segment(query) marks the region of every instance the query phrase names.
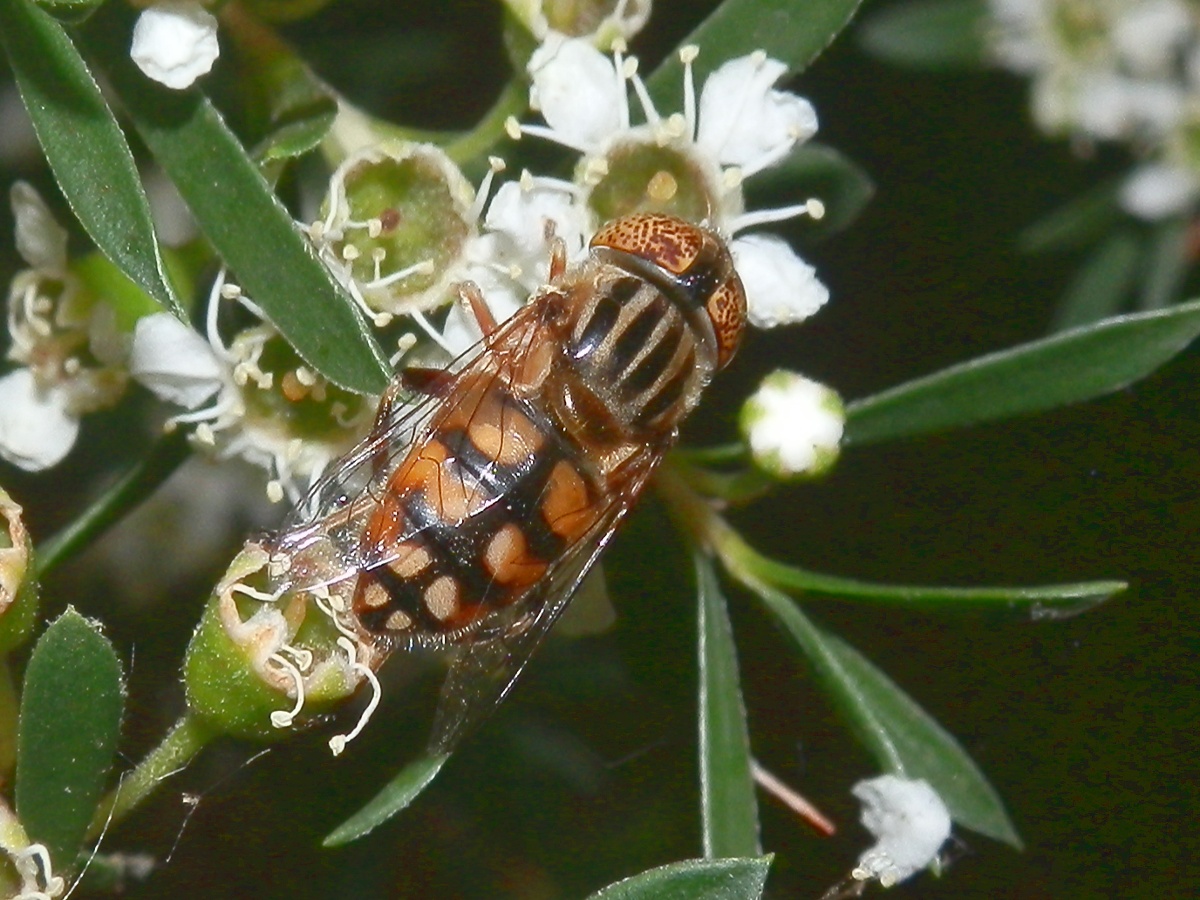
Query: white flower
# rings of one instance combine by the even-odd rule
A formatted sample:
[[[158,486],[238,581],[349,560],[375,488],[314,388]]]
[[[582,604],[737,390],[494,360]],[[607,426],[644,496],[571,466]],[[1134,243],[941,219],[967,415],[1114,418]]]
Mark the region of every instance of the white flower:
[[[777,370],[765,378],[758,389],[743,405],[740,421],[742,431],[756,464],[774,477],[783,478],[818,474],[828,469],[836,459],[844,428],[845,416],[843,404],[836,393],[823,385],[792,372]]]
[[[753,234],[734,239],[729,246],[747,295],[749,321],[758,328],[769,328],[801,322],[817,312],[829,300],[829,291],[816,277],[815,269],[798,257],[786,242],[776,236]]]
[[[883,775],[876,778],[858,782],[852,789],[852,794],[863,803],[861,822],[876,839],[877,843],[862,854],[852,875],[859,882],[877,878],[882,886],[889,887],[905,880],[932,863],[951,832],[951,817],[942,799],[928,783],[922,780],[911,780],[892,775]]]
[[[13,184],[10,191],[10,199],[15,221],[15,237],[18,252],[30,267],[51,276],[61,277],[66,274],[68,233],[55,219],[42,198],[34,188],[26,182],[18,181]]]
[[[705,210],[695,217],[731,237],[749,227],[806,214],[818,217],[824,212],[820,202],[811,201],[777,209],[748,212],[744,211],[743,179],[782,160],[794,147],[816,133],[816,114],[807,100],[772,87],[787,67],[759,52],[724,63],[707,78],[697,106],[691,65],[698,51],[690,46],[679,53],[685,69],[682,112],[663,118],[654,107],[637,73],[637,59],[603,55],[588,42],[551,35],[530,59],[531,103],[542,111],[546,126],[509,124],[509,135],[529,134],[559,143],[584,154],[576,170],[575,187],[594,217],[593,200],[621,190],[626,206],[637,209],[639,198],[623,180],[622,167],[628,159],[634,171],[646,160],[673,154],[677,160],[644,182],[646,198],[669,212],[677,198],[684,208]],[[800,320],[815,311],[829,296],[813,271],[781,240],[736,238],[731,244],[746,289],[752,322],[764,328]],[[626,81],[633,87],[646,122],[632,126]],[[684,173],[687,184],[672,172]],[[612,202],[601,198],[603,208]]]
[[[24,366],[0,378],[0,456],[27,470],[36,471],[58,464],[69,452],[79,432],[79,416],[112,405],[123,393],[127,378],[125,367],[128,339],[118,331],[112,308],[86,294],[67,265],[66,233],[54,220],[43,201],[29,185],[17,181],[11,192],[18,250],[31,267],[18,273],[9,286],[7,324],[11,342],[7,358]]]
[[[1200,176],[1190,169],[1166,163],[1151,163],[1138,168],[1125,181],[1120,188],[1119,199],[1122,207],[1137,217],[1153,221],[1186,212],[1200,196]]]
[[[536,280],[544,280],[551,249],[549,237],[562,241],[569,259],[575,257],[585,248],[588,222],[586,214],[579,204],[577,192],[566,189],[560,183],[550,179],[537,179],[524,172],[519,182],[507,182],[498,189],[488,205],[484,221],[484,227],[501,241],[495,261],[517,267],[517,275],[536,270]]]
[[[530,106],[541,113],[559,143],[580,150],[597,147],[610,135],[628,125],[625,84],[623,76],[615,70],[611,59],[601,53],[588,41],[553,33],[532,53],[527,68],[531,79]]]
[[[221,299],[236,299],[257,315],[262,313],[233,286],[225,283],[221,275],[210,294],[206,323],[206,340],[183,326],[153,315],[134,335],[137,378],[159,395],[192,410],[171,417],[166,425],[195,424],[194,441],[220,459],[238,456],[268,471],[267,496],[273,500],[298,501],[306,486],[363,436],[373,418],[374,403],[328,383],[300,360],[273,327],[264,323],[239,332],[227,347],[218,332],[217,321]],[[207,407],[195,408],[208,397],[214,398]]]
[[[171,314],[163,312],[143,317],[136,324],[129,366],[131,375],[161,398],[189,409],[194,409],[218,391],[222,385],[222,368],[219,360],[206,340]]]
[[[218,57],[217,20],[199,3],[192,0],[168,0],[142,11],[135,25],[130,56],[146,76],[170,88],[178,90],[189,87],[201,76],[207,74]]]
[[[1195,21],[1193,13],[1183,0],[1143,0],[1131,4],[1116,13],[1112,26],[1112,42],[1123,62],[1136,74],[1148,76],[1161,76],[1169,74],[1178,57],[1179,52],[1195,34]]]
[[[395,315],[419,313],[445,304],[451,297],[450,287],[463,278],[461,270],[469,243],[478,236],[478,221],[487,191],[499,162],[490,171],[480,191],[476,191],[442,149],[433,145],[391,143],[370,145],[350,154],[330,177],[323,218],[308,227],[308,233],[321,259],[377,327],[387,325]]]
[[[27,471],[38,471],[54,466],[64,458],[73,446],[79,431],[79,418],[68,411],[70,397],[59,385],[40,386],[30,368],[20,368],[0,378],[0,457]]]
[[[817,117],[811,103],[796,95],[771,88],[787,72],[784,63],[768,58],[762,51],[726,62],[710,75],[701,94],[696,142],[699,147],[714,156],[721,164],[739,166],[746,177],[775,163],[795,145],[811,138],[817,132]]]

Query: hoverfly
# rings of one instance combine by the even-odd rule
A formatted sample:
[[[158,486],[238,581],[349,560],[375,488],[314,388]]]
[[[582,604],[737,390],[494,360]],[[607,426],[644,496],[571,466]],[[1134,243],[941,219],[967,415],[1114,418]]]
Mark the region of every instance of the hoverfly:
[[[651,477],[713,373],[731,360],[747,318],[744,290],[724,241],[713,231],[670,216],[639,213],[614,221],[592,237],[587,258],[568,268],[561,243],[552,254],[549,279],[511,319],[497,326],[475,286],[460,289],[484,335],[453,371],[409,370],[399,374],[383,397],[373,433],[325,475],[269,544],[281,591],[328,591],[342,626],[382,652],[419,647],[457,648],[441,692],[429,748],[445,754],[505,696]],[[422,398],[402,409],[397,399],[414,391]]]

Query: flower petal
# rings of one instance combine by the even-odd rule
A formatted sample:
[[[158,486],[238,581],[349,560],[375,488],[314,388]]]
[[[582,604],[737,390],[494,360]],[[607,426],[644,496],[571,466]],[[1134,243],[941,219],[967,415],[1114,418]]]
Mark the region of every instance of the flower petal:
[[[172,89],[185,89],[209,71],[219,55],[217,36],[217,20],[195,0],[169,0],[142,11],[135,26],[130,54],[133,60],[146,76]]]
[[[18,252],[28,265],[41,273],[60,277],[66,272],[68,233],[56,220],[38,192],[28,182],[18,181],[13,183],[10,192],[10,200],[15,222],[15,239]]]
[[[559,133],[565,143],[578,148],[594,147],[624,126],[623,111],[626,98],[624,84],[616,72],[612,61],[584,39],[570,39],[551,31],[544,43],[533,53],[527,67],[531,78],[530,105],[539,110],[549,127]]]
[[[39,387],[32,372],[26,368],[20,368],[0,378],[0,457],[27,471],[39,471],[52,467],[61,461],[71,449],[78,435],[79,420],[65,410],[67,398],[63,391],[55,387],[44,389]]]
[[[930,864],[950,835],[951,817],[942,799],[926,781],[901,778],[894,775],[883,775],[873,779],[861,781],[854,785],[852,792],[863,804],[861,822],[877,839],[877,843],[860,857],[854,876],[877,877],[883,886],[888,887],[903,881]]]
[[[1200,182],[1195,174],[1186,168],[1160,163],[1152,163],[1136,169],[1122,185],[1119,194],[1119,200],[1122,207],[1139,218],[1154,221],[1184,212],[1200,195]]]
[[[773,90],[772,86],[787,70],[783,63],[758,53],[728,61],[713,72],[706,80],[700,99],[697,144],[725,165],[737,165],[750,174],[774,163],[798,143],[808,140],[817,131],[817,117],[814,109],[808,101],[792,93]]]
[[[736,267],[746,291],[750,323],[762,329],[800,322],[817,312],[829,298],[829,291],[816,277],[814,268],[799,258],[785,241],[773,236],[755,234],[737,237],[729,245]]]
[[[569,258],[582,251],[587,223],[586,213],[566,190],[507,182],[499,188],[489,204],[484,223],[488,230],[502,236],[511,247],[493,246],[497,256],[493,261],[507,265],[515,263],[526,271],[546,262],[550,254],[547,227],[552,229],[551,235],[564,241]],[[509,248],[516,252],[516,259],[500,258]]]
[[[142,317],[136,325],[130,361],[130,374],[159,397],[193,410],[222,387],[222,367],[206,340],[169,313],[164,312]]]

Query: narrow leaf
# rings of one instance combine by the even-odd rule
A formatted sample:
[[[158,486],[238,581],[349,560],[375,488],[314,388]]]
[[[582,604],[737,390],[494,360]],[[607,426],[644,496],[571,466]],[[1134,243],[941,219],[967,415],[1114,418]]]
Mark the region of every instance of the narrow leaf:
[[[698,591],[699,747],[704,854],[707,859],[744,856],[760,856],[759,825],[744,701],[742,696],[736,650],[725,601],[709,558],[697,552],[694,556]]]
[[[1179,298],[1179,292],[1189,272],[1193,259],[1188,247],[1191,237],[1191,220],[1185,216],[1157,223],[1152,235],[1146,262],[1146,270],[1142,276],[1138,308],[1145,310],[1161,309],[1175,304]]]
[[[1061,618],[1086,611],[1128,588],[1123,581],[1100,581],[1032,586],[1005,586],[975,587],[896,585],[862,581],[814,572],[762,556],[746,543],[731,536],[719,545],[718,551],[731,571],[783,590],[840,598],[860,599],[874,602],[959,608],[1004,606],[1028,611],[1035,618]]]
[[[1076,248],[1090,243],[1109,230],[1121,215],[1116,199],[1117,185],[1116,181],[1107,181],[1064,204],[1021,232],[1017,240],[1018,247],[1024,252],[1039,253]]]
[[[587,900],[756,900],[761,897],[772,857],[766,856],[757,858],[698,860],[683,861],[653,869],[615,883],[591,895]]]
[[[905,777],[924,779],[939,793],[957,824],[1019,848],[1022,844],[995,790],[958,742],[890,679],[851,646],[816,627],[791,599],[761,584],[753,588],[814,665],[815,669],[856,733],[883,769]]]
[[[790,73],[802,71],[827,47],[852,18],[862,0],[726,0],[683,40],[681,46],[696,45],[701,51],[694,64],[698,89],[707,74],[727,60],[763,49],[769,57],[785,62]],[[660,111],[680,110],[683,69],[677,54],[670,54],[647,81],[647,86]]]
[[[825,205],[825,216],[818,221],[806,222],[803,229],[806,236],[811,234],[822,235],[834,233],[850,225],[858,216],[874,194],[874,184],[864,170],[836,150],[819,144],[810,143],[796,147],[785,159],[748,181],[745,187],[751,208],[761,208],[815,197]]]
[[[424,755],[405,767],[391,782],[360,810],[327,835],[323,843],[327,848],[349,843],[367,834],[407,807],[434,779],[449,757],[448,755]]]
[[[178,188],[203,231],[234,272],[240,285],[309,364],[338,385],[362,393],[380,393],[386,384],[390,368],[373,337],[325,266],[319,262],[251,159],[208,100],[195,91],[170,91],[146,79],[128,58],[122,36],[129,34],[122,14],[111,4],[93,18],[87,31],[90,46],[101,59],[138,132]]]
[[[966,362],[847,405],[846,443],[860,444],[944,430],[1086,400],[1115,391],[1146,376],[1184,349],[1200,332],[1200,300],[1163,310],[1117,317]]]
[[[123,695],[120,665],[112,646],[93,624],[70,608],[44,632],[35,646],[27,667],[21,704],[15,791],[17,812],[31,840],[45,844],[58,866],[70,866],[79,852],[113,762],[121,722]]]
[[[72,210],[99,250],[160,304],[182,318],[182,311],[165,274],[146,199],[131,152],[118,125],[89,70],[64,29],[53,17],[24,0],[0,0],[0,37],[25,104],[54,176]]]
[[[984,36],[989,20],[987,6],[982,0],[917,0],[887,7],[869,17],[857,33],[862,45],[869,53],[894,64],[930,69],[943,69],[982,65],[985,58]]]
[[[1063,331],[1089,324],[1118,314],[1131,293],[1138,271],[1142,250],[1142,241],[1130,230],[1121,230],[1111,235],[1091,253],[1077,272],[1058,306],[1052,327],[1052,331]]]

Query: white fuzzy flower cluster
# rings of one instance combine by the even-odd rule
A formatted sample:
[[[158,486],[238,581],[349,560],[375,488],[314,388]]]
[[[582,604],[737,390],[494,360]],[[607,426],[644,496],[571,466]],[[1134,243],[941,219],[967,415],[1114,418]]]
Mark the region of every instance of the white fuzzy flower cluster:
[[[1144,162],[1129,176],[1121,191],[1121,204],[1132,214],[1151,221],[1185,212],[1200,198],[1200,38],[1200,4],[1194,0],[989,0],[991,13],[990,49],[998,64],[1032,78],[1032,104],[1035,121],[1045,132],[1090,140],[1125,141]]]
[[[11,202],[16,225],[17,250],[29,268],[18,273],[11,283],[8,296],[7,325],[11,341],[7,357],[19,366],[0,378],[0,457],[30,472],[54,466],[64,458],[76,441],[81,415],[113,405],[125,390],[127,374],[123,366],[128,344],[118,330],[111,308],[98,302],[84,290],[77,275],[68,269],[67,232],[58,224],[40,196],[29,184],[18,182],[11,188]]]
[[[622,56],[619,43],[612,57],[600,53],[590,42],[552,33],[530,59],[531,106],[542,113],[546,126],[508,123],[509,136],[536,135],[581,153],[572,183],[542,179],[543,190],[556,189],[574,199],[590,232],[605,221],[638,209],[657,209],[704,222],[731,237],[730,248],[746,290],[751,323],[762,328],[804,321],[828,300],[828,292],[808,265],[782,240],[768,235],[740,235],[747,228],[806,214],[820,218],[824,207],[814,200],[778,209],[746,212],[743,181],[783,160],[794,147],[810,139],[818,129],[815,109],[804,98],[774,88],[787,66],[758,52],[726,62],[709,75],[697,100],[691,69],[698,49],[687,47],[679,54],[684,65],[683,111],[664,117],[654,106],[637,72],[637,58]],[[636,94],[644,122],[632,123],[629,99],[630,86]]]
[[[787,68],[760,52],[729,61],[712,72],[698,96],[691,77],[696,48],[684,50],[683,112],[664,117],[655,109],[637,73],[637,59],[595,49],[596,34],[569,39],[551,28],[530,61],[531,98],[546,126],[509,124],[510,133],[542,136],[582,154],[573,182],[523,173],[492,190],[505,165],[498,158],[477,190],[442,150],[430,145],[379,143],[351,153],[333,173],[320,219],[303,227],[320,258],[398,352],[393,363],[412,350],[421,364],[445,365],[481,338],[477,324],[457,299],[457,284],[474,283],[497,322],[507,319],[546,280],[554,246],[576,260],[600,225],[629,212],[654,209],[705,223],[725,234],[747,292],[750,322],[762,328],[802,321],[829,298],[813,269],[777,237],[739,232],[764,223],[824,211],[815,199],[775,210],[747,212],[742,188],[744,180],[776,164],[816,132],[816,115],[808,101],[773,87]],[[269,471],[268,496],[294,498],[369,427],[374,401],[341,391],[307,367],[248,299],[219,276],[201,333],[166,313],[147,314],[112,338],[101,327],[109,307],[99,300],[75,311],[63,233],[44,210],[25,202],[18,240],[33,271],[15,280],[9,311],[14,360],[27,366],[0,379],[0,455],[33,470],[58,463],[74,441],[81,413],[115,402],[130,376],[183,410],[167,423],[194,425],[196,441],[219,457],[241,456]],[[649,3],[618,2],[608,24],[624,34],[642,26]],[[233,333],[218,326],[221,301],[236,301],[262,322]],[[643,122],[631,123],[630,88],[640,103]],[[449,305],[434,321],[425,314]]]
[[[851,876],[857,881],[878,880],[883,887],[890,887],[907,879],[935,861],[940,850],[950,836],[952,820],[943,800],[926,781],[903,778],[895,775],[883,775],[854,784],[851,793],[863,803],[861,822],[876,839],[876,843],[861,855]]]

